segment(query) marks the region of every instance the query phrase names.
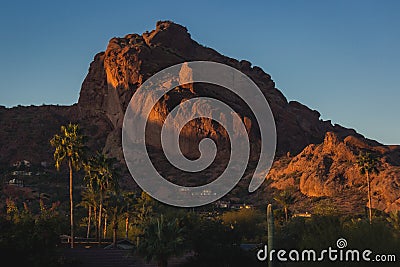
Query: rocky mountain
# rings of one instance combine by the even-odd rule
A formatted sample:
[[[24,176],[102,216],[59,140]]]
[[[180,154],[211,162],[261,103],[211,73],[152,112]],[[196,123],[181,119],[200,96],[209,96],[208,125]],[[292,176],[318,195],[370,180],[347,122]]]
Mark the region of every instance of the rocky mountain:
[[[168,21],[164,21],[156,23],[156,29],[142,34],[129,34],[124,37],[111,39],[105,52],[101,52],[96,55],[82,84],[78,103],[69,107],[47,106],[33,107],[0,108],[0,163],[6,165],[18,160],[27,159],[33,162],[43,160],[51,161],[51,148],[47,142],[61,125],[69,121],[80,123],[91,140],[89,146],[93,149],[101,149],[106,153],[123,161],[123,155],[121,145],[121,129],[125,111],[132,96],[143,82],[157,72],[172,65],[189,61],[199,60],[223,63],[239,70],[249,76],[259,87],[269,103],[274,116],[277,129],[277,153],[273,167],[261,189],[251,195],[245,194],[239,190],[246,188],[246,179],[240,183],[241,187],[232,191],[227,197],[234,201],[260,202],[271,198],[271,192],[295,187],[299,211],[310,205],[310,199],[331,198],[339,203],[346,198],[353,207],[366,205],[366,185],[355,164],[359,151],[370,151],[381,158],[380,174],[372,177],[373,203],[374,208],[389,211],[400,209],[400,146],[386,146],[365,138],[354,130],[322,120],[318,111],[313,110],[295,101],[288,101],[282,93],[276,88],[271,76],[258,67],[245,60],[240,61],[224,56],[212,49],[201,45],[193,40],[185,27]],[[259,131],[257,122],[247,106],[237,96],[223,88],[202,84],[189,84],[176,88],[161,99],[153,110],[150,117],[152,124],[147,132],[146,141],[159,170],[169,179],[184,184],[201,184],[215,177],[226,166],[226,159],[222,156],[208,169],[198,175],[188,174],[181,174],[168,163],[160,150],[160,129],[168,113],[178,104],[188,99],[199,96],[206,96],[218,99],[232,107],[239,115],[245,124],[251,140],[251,159],[246,175],[251,174],[259,152]],[[198,157],[198,142],[205,137],[213,138],[220,149],[230,143],[225,130],[218,124],[208,119],[196,119],[183,128],[181,148],[188,157]],[[337,205],[340,210],[344,205]]]

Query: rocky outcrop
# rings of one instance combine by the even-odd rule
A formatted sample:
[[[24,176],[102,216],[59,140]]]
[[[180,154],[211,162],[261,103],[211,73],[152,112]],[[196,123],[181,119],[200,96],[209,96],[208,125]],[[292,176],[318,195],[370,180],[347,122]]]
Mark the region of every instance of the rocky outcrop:
[[[333,132],[327,132],[323,143],[317,145],[313,144],[309,145],[300,153],[294,157],[286,160],[286,164],[278,165],[270,172],[268,178],[273,180],[272,186],[282,190],[283,189],[292,187],[299,188],[300,192],[309,197],[333,197],[348,195],[348,199],[350,199],[355,190],[366,197],[366,187],[367,185],[365,176],[360,174],[359,168],[357,164],[357,156],[360,151],[368,151],[380,157],[379,167],[380,173],[371,175],[371,184],[373,200],[372,203],[373,208],[387,211],[400,210],[400,168],[398,167],[400,162],[400,147],[375,146],[368,144],[368,142],[353,136],[349,136],[343,139]]]
[[[271,76],[267,74],[261,69],[244,60],[240,61],[226,57],[211,49],[202,46],[190,38],[190,35],[185,27],[167,21],[157,23],[155,30],[140,35],[136,34],[129,34],[122,38],[114,38],[110,40],[106,51],[95,56],[81,90],[78,106],[90,113],[97,112],[107,115],[115,130],[121,128],[125,109],[133,94],[140,85],[153,74],[162,69],[185,61],[202,60],[208,60],[223,63],[238,69],[247,75],[258,85],[269,102],[277,124],[278,142],[278,154],[284,154],[288,151],[293,154],[297,154],[310,143],[318,143],[322,141],[326,130],[335,130],[330,122],[320,120],[320,114],[297,102],[288,102],[281,92],[276,88]],[[176,89],[169,97],[165,97],[155,110],[157,114],[153,114],[156,124],[161,125],[171,109],[182,101],[193,97],[205,95],[219,99],[235,108],[249,127],[255,143],[257,138],[257,124],[244,104],[233,94],[225,93],[223,88],[207,87],[203,85],[195,86],[189,84]],[[222,144],[226,144],[227,138],[217,124],[198,121],[185,129],[182,135],[187,136],[190,143],[186,143],[186,147],[195,147],[199,139],[211,135]],[[158,131],[154,129],[155,137],[149,137],[149,144],[159,148]],[[182,75],[190,75],[190,73],[182,73]],[[192,129],[202,129],[197,131]]]

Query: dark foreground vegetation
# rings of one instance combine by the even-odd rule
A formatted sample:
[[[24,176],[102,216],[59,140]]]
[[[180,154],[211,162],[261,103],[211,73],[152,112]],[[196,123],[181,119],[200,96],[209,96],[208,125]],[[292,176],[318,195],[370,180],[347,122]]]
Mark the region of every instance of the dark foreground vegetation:
[[[134,244],[129,253],[145,260],[154,262],[161,266],[166,266],[171,257],[187,257],[184,266],[265,266],[267,262],[259,262],[256,256],[257,250],[267,243],[266,217],[264,211],[252,209],[245,209],[223,212],[218,215],[214,213],[211,218],[207,212],[173,208],[159,204],[143,193],[136,200],[132,210],[130,228],[127,232],[125,228],[126,220],[121,217],[118,221],[117,236],[125,237],[125,233]],[[336,241],[340,238],[346,238],[349,248],[361,250],[370,249],[374,254],[396,255],[396,260],[400,259],[398,251],[400,244],[400,215],[394,213],[390,215],[385,214],[377,215],[371,226],[367,217],[363,218],[341,217],[337,215],[317,215],[307,218],[303,217],[291,218],[286,222],[284,213],[275,209],[275,249],[299,249],[313,249],[318,252],[329,247],[336,248]],[[47,208],[42,205],[36,214],[32,213],[27,206],[17,207],[16,203],[8,201],[6,214],[0,217],[0,250],[4,261],[9,260],[17,266],[79,266],[79,259],[64,258],[61,252],[65,247],[60,241],[60,234],[68,230],[68,218],[59,214],[57,205]],[[376,263],[356,262],[331,262],[327,259],[324,263],[286,263],[276,262],[274,266],[376,266]],[[86,233],[87,228],[82,223],[77,232],[80,237]],[[382,266],[398,266],[397,263],[385,262]],[[111,243],[107,242],[100,245],[102,248]],[[107,231],[112,232],[111,224]],[[105,237],[112,237],[111,232]],[[92,244],[96,249],[99,244]]]
[[[120,181],[120,170],[116,161],[99,152],[89,155],[84,144],[84,139],[76,125],[69,125],[61,129],[61,133],[52,139],[56,168],[68,170],[69,186],[69,205],[64,202],[46,203],[41,199],[29,202],[16,198],[8,198],[0,215],[0,251],[2,262],[12,262],[12,266],[80,266],[79,259],[66,258],[62,252],[68,247],[83,246],[77,242],[61,243],[60,235],[65,235],[75,241],[74,236],[86,240],[85,246],[98,248],[121,249],[119,240],[130,240],[131,247],[127,250],[133,256],[165,267],[173,256],[184,259],[182,266],[266,266],[268,262],[260,262],[257,258],[257,253],[268,241],[273,242],[275,250],[312,249],[318,252],[329,247],[337,248],[337,239],[344,238],[347,242],[347,248],[362,250],[369,249],[375,254],[394,255],[398,261],[381,263],[382,266],[397,266],[400,259],[400,213],[387,214],[376,210],[368,209],[364,216],[338,214],[328,201],[316,207],[310,216],[292,214],[291,209],[294,200],[289,191],[280,191],[272,198],[275,232],[268,239],[266,209],[267,203],[256,208],[248,206],[237,209],[220,208],[211,205],[193,209],[173,207],[159,203],[143,192],[132,192],[124,190]],[[273,266],[377,266],[375,262],[332,262],[327,259],[322,262],[273,262]],[[374,166],[365,158],[360,164],[367,176]],[[79,170],[82,174],[82,183],[77,185],[73,175]],[[74,196],[74,186],[79,189],[79,196]]]

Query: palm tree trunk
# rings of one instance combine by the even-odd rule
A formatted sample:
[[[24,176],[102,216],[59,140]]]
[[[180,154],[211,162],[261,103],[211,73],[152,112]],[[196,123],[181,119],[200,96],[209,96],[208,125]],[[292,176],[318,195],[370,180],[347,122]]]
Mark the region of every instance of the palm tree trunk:
[[[98,219],[97,214],[97,210],[96,206],[93,207],[94,211],[94,217],[95,233],[95,239],[99,238],[98,237],[98,225],[97,223]]]
[[[71,248],[74,248],[74,219],[73,200],[73,176],[72,163],[71,159],[68,160],[69,172],[69,185],[70,205],[70,221],[71,239]]]
[[[105,214],[104,219],[104,223],[103,236],[104,240],[106,238],[107,230],[107,214]]]
[[[102,201],[101,199],[100,201],[99,207],[98,222],[98,244],[100,247],[101,243],[101,232],[102,226],[101,228],[102,224]],[[102,197],[100,198],[102,199]]]
[[[92,209],[91,205],[89,205],[88,210],[88,218],[87,233],[86,238],[88,239],[90,235],[91,218],[91,213]]]
[[[287,223],[288,221],[288,209],[285,205],[284,209],[285,215],[285,219]]]
[[[369,172],[367,171],[366,173],[368,189],[368,194],[369,210],[369,223],[372,224],[372,201],[371,190],[370,183]]]
[[[125,239],[129,240],[128,239],[129,225],[129,216],[126,216],[125,223]]]

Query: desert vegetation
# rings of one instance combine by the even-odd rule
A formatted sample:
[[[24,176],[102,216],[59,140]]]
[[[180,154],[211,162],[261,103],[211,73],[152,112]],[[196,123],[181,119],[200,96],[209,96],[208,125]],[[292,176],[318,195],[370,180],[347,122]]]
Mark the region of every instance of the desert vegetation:
[[[121,165],[116,159],[108,157],[99,151],[91,152],[86,147],[86,138],[78,124],[70,124],[61,127],[60,133],[54,135],[50,142],[54,149],[55,168],[61,171],[57,175],[68,181],[68,186],[63,189],[69,198],[60,196],[59,201],[50,202],[39,197],[34,200],[27,201],[22,198],[7,198],[3,211],[0,216],[0,250],[4,259],[11,259],[19,266],[79,266],[79,259],[68,259],[62,255],[67,246],[72,249],[82,246],[98,248],[121,249],[119,240],[129,241],[130,247],[127,251],[134,257],[166,267],[172,258],[184,259],[181,266],[266,266],[263,262],[257,261],[256,252],[265,244],[276,249],[324,249],[330,246],[335,246],[337,239],[345,237],[351,247],[361,249],[366,248],[373,249],[375,253],[395,254],[400,244],[400,212],[387,213],[372,209],[369,176],[377,171],[377,160],[368,154],[360,154],[357,162],[361,175],[365,175],[368,191],[369,206],[364,215],[356,214],[340,214],[328,197],[316,204],[310,214],[298,214],[292,209],[296,201],[294,189],[276,190],[269,203],[263,203],[258,206],[241,206],[236,209],[212,205],[196,208],[175,208],[155,201],[146,192],[126,190],[121,180]],[[274,262],[272,266],[305,266],[307,264]],[[324,266],[342,266],[340,262],[324,262]],[[64,235],[69,243],[62,243],[60,238]],[[358,266],[357,263],[346,263],[346,266]]]

